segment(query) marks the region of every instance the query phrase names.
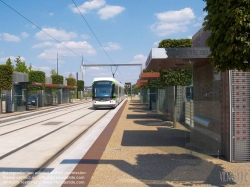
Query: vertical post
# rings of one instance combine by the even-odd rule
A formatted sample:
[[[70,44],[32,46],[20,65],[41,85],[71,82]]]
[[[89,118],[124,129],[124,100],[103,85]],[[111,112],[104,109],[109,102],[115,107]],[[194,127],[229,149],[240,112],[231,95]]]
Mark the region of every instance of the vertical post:
[[[76,72],[76,79],[78,82],[78,72]],[[78,86],[76,90],[77,92],[77,98],[75,99],[78,99]]]
[[[132,99],[132,84],[130,85],[131,89],[131,101]]]
[[[57,76],[58,74],[58,51],[57,53]]]
[[[0,115],[2,112],[2,99],[1,88],[0,91]]]

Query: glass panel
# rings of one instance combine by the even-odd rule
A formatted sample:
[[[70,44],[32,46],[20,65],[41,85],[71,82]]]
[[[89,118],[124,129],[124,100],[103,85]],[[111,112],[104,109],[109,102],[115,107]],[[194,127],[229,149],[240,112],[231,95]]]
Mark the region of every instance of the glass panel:
[[[95,83],[94,81],[93,88],[93,98],[98,97],[112,97],[112,86],[113,88],[112,83],[111,81],[96,81]]]
[[[32,109],[36,109],[38,106],[38,96],[36,91],[33,91],[28,93],[27,102],[27,106],[28,110]]]
[[[1,109],[2,113],[5,113],[6,111],[6,95],[5,91],[2,91],[1,96],[0,94],[2,104],[1,102],[2,111]]]
[[[194,69],[193,80],[193,87],[186,88],[186,97],[187,99],[185,104],[186,110],[185,117],[186,117],[185,121],[189,128],[190,132],[190,142],[186,146],[191,150],[205,154],[210,155],[219,156],[221,153],[221,100],[221,74],[216,74],[214,69],[210,64],[205,66]]]
[[[44,92],[43,98],[44,102],[44,106],[49,106],[53,105],[53,96],[52,91],[53,93],[52,88],[46,88]]]
[[[26,89],[23,89],[22,86],[18,85],[15,85],[14,88],[15,89],[14,96],[14,111],[25,111],[26,109]]]

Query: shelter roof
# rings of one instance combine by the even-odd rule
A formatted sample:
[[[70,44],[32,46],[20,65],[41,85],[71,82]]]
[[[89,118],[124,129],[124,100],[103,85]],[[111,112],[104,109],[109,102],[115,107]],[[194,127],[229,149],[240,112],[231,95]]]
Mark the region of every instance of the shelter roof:
[[[152,70],[173,69],[194,69],[205,65],[211,63],[212,58],[207,58],[207,57],[211,52],[210,53],[210,48],[206,47],[202,47],[198,48],[155,48],[151,49],[144,67],[148,70]]]

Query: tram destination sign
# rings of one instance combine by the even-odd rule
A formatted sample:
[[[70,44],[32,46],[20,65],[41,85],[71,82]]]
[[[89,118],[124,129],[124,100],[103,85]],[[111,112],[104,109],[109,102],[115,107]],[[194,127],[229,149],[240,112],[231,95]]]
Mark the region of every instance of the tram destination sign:
[[[129,88],[131,87],[131,82],[126,82],[125,85],[128,89]]]

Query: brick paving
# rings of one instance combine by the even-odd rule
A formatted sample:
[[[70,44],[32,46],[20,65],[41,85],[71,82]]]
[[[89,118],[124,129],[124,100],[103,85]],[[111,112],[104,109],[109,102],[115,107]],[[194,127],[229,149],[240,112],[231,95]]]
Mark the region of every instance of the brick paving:
[[[89,182],[86,183],[86,186],[93,187],[109,187],[132,186],[141,187],[148,186],[152,187],[157,186],[218,186],[250,186],[250,163],[233,163],[217,158],[211,156],[207,156],[188,149],[186,145],[188,143],[186,137],[188,130],[179,123],[175,129],[172,128],[172,123],[167,121],[163,121],[151,112],[147,110],[148,108],[146,105],[140,104],[138,100],[129,100],[126,104],[118,122],[100,159],[95,162],[96,168]]]

